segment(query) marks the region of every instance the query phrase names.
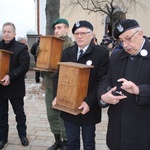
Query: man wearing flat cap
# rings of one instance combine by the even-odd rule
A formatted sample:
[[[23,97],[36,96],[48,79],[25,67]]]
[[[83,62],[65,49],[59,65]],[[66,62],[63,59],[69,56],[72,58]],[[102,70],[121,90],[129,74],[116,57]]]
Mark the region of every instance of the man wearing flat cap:
[[[108,107],[108,119],[107,144],[110,150],[149,150],[150,146],[149,141],[150,143],[150,43],[147,37],[143,36],[143,32],[140,27],[137,21],[132,19],[126,19],[117,24],[114,31],[114,37],[122,43],[123,48],[113,52],[110,58],[110,62],[109,69],[107,75],[104,79],[99,86],[98,95],[99,103],[101,107]]]
[[[82,134],[83,144],[84,150],[95,150],[95,132],[96,124],[100,122],[101,120],[101,110],[97,102],[98,101],[96,96],[98,85],[99,82],[106,73],[108,68],[109,52],[108,50],[91,42],[94,35],[93,32],[93,25],[89,22],[85,20],[82,20],[75,23],[72,29],[72,32],[74,35],[76,43],[75,45],[64,50],[63,52],[61,61],[64,62],[73,62],[85,64],[94,66],[95,67],[90,70],[90,75],[87,95],[80,106],[79,105],[79,109],[82,109],[82,113],[76,116],[65,112],[60,111],[60,116],[64,121],[67,136],[68,142],[68,150],[80,150],[80,129],[82,130]],[[58,74],[56,74],[54,78],[54,85],[57,85],[58,81]],[[56,97],[52,105],[54,105],[57,100],[57,98]],[[56,94],[57,87],[54,88],[54,89],[55,96]]]
[[[52,146],[47,149],[50,150],[56,150],[59,148],[61,148],[61,150],[65,150],[67,147],[67,139],[66,135],[63,121],[59,116],[59,111],[52,108],[53,94],[53,79],[54,73],[52,72],[42,72],[44,75],[44,82],[46,87],[45,94],[45,99],[47,112],[47,116],[50,126],[51,132],[54,134],[55,142]],[[59,18],[52,23],[52,27],[54,31],[54,34],[55,36],[64,40],[63,46],[63,50],[64,49],[73,45],[75,45],[74,44],[68,35],[69,28],[69,24],[67,20],[63,18]]]

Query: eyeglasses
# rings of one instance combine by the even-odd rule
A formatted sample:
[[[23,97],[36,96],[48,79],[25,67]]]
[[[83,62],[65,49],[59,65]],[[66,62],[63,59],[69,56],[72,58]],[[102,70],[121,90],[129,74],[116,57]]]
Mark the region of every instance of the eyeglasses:
[[[119,42],[122,43],[124,42],[128,44],[131,43],[131,40],[134,35],[140,31],[138,29],[136,32],[131,35],[131,36],[124,39],[125,40],[121,39],[120,38]]]
[[[91,31],[87,32],[80,32],[74,33],[74,36],[80,36],[78,35],[85,36],[87,34],[91,33]]]

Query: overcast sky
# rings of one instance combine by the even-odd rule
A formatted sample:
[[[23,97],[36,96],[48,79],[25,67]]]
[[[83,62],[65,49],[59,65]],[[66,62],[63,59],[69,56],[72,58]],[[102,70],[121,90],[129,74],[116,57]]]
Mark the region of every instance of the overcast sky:
[[[1,32],[2,26],[5,22],[13,22],[15,24],[16,28],[17,37],[25,37],[27,31],[35,31],[35,4],[34,0],[0,0],[0,30]]]

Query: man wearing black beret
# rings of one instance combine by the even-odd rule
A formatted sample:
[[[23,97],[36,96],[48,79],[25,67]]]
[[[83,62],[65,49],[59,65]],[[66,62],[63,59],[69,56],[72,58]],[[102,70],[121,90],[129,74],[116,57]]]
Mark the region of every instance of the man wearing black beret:
[[[126,19],[117,24],[114,31],[114,37],[119,40],[123,47],[118,50],[113,52],[110,58],[110,62],[109,69],[107,75],[104,80],[100,83],[99,87],[98,94],[99,103],[101,107],[108,107],[108,119],[107,144],[110,150],[149,150],[150,146],[149,141],[150,143],[150,43],[147,37],[143,36],[143,32],[140,27],[137,21],[132,19]]]
[[[91,23],[85,20],[81,20],[81,21],[75,23],[72,29],[72,32],[74,35],[76,43],[75,45],[64,50],[62,56],[62,62],[73,62],[85,64],[94,66],[95,67],[91,69],[90,74],[88,89],[88,91],[87,95],[80,106],[79,105],[79,109],[83,109],[81,113],[82,114],[77,115],[77,116],[66,113],[61,111],[60,114],[61,117],[64,121],[67,136],[68,142],[68,150],[80,150],[80,129],[82,130],[82,134],[83,144],[84,150],[95,150],[95,132],[96,124],[100,122],[101,120],[101,110],[97,102],[98,101],[96,96],[98,85],[99,82],[106,73],[108,68],[109,52],[108,50],[91,42],[94,35],[93,32],[93,27]],[[54,85],[57,85],[58,81],[58,75],[54,77]],[[56,94],[57,87],[54,88],[55,96]],[[53,103],[56,102],[56,98]],[[80,55],[81,51],[83,53]]]

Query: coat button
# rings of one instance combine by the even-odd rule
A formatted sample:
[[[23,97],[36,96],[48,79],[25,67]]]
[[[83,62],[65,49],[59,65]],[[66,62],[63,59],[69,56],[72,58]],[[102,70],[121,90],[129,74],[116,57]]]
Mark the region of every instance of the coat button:
[[[130,57],[130,60],[134,60],[134,57]]]

